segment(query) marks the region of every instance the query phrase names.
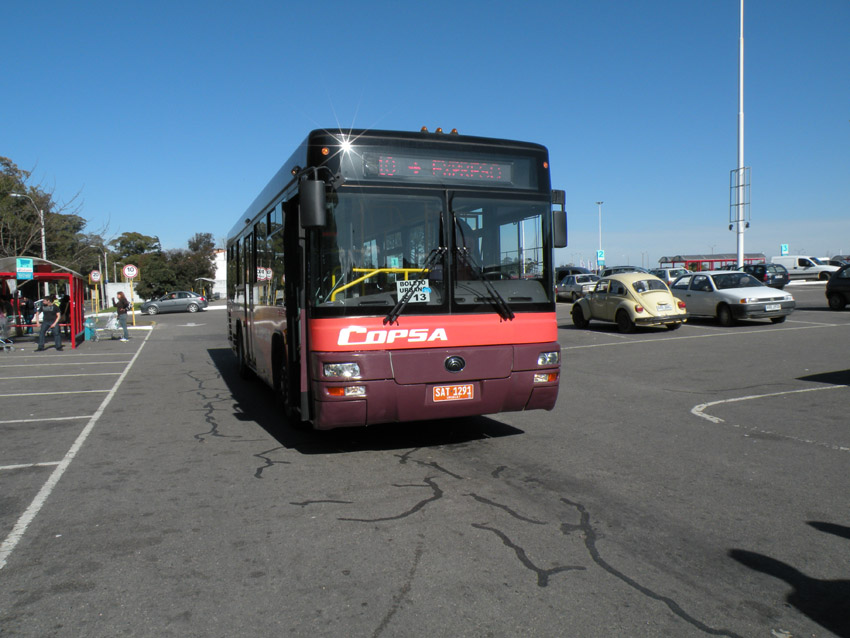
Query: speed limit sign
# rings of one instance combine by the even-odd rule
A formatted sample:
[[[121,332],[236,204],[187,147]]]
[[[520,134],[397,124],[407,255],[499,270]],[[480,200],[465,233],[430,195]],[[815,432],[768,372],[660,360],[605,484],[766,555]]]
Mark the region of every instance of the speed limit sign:
[[[127,279],[133,279],[137,277],[139,273],[138,269],[135,265],[127,264],[123,267],[122,271],[124,275]]]
[[[99,283],[101,279],[101,274],[99,270],[93,270],[90,272],[90,276],[91,282],[95,283]]]

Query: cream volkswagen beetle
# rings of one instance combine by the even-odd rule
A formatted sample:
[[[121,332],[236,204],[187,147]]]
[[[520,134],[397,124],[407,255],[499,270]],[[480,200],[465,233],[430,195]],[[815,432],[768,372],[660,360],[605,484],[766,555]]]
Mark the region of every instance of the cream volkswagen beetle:
[[[678,329],[687,319],[686,304],[672,295],[667,285],[656,276],[643,272],[630,272],[605,277],[598,282],[593,292],[580,299],[573,305],[572,312],[573,323],[579,328],[587,328],[591,320],[603,321],[616,323],[620,332],[626,333],[631,332],[638,326],[664,326],[670,330]]]

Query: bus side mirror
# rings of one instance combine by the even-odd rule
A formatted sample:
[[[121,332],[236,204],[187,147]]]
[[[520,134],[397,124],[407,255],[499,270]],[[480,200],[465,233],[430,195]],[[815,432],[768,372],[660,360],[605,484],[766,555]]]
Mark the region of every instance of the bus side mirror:
[[[304,227],[321,227],[325,226],[327,222],[326,215],[326,209],[325,182],[321,180],[305,180],[300,182],[299,188],[300,202],[300,211],[301,225]]]
[[[554,248],[562,248],[568,246],[567,227],[567,220],[565,208],[565,190],[551,190],[551,202],[553,206],[559,206],[560,210],[553,211],[553,242]]]
[[[567,230],[567,217],[565,211],[553,211],[553,244],[555,248],[562,248],[567,247],[568,243]]]

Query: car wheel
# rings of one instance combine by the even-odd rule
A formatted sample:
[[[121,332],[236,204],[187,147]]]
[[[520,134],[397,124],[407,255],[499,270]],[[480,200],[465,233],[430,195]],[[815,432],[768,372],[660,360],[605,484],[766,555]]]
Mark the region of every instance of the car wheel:
[[[786,316],[782,316],[780,317],[774,317],[770,319],[772,323],[777,324],[779,324],[785,322],[786,318]]]
[[[724,327],[729,327],[734,325],[735,321],[734,317],[729,306],[723,304],[717,307],[717,319],[720,325]]]
[[[846,304],[846,299],[840,294],[834,293],[828,296],[828,304],[830,309],[837,311],[843,310]]]
[[[633,332],[635,328],[635,324],[634,324],[626,311],[621,310],[616,313],[616,321],[618,328],[619,332],[624,334]]]
[[[159,311],[157,307],[155,306],[151,306],[146,309],[146,313],[149,315],[156,315]]]
[[[669,330],[675,330],[680,328],[681,327],[681,323],[673,323],[669,324],[665,324],[665,327]]]
[[[589,325],[589,320],[585,318],[581,309],[580,305],[574,305],[572,309],[571,314],[574,325],[578,328],[582,329],[586,329]]]
[[[819,275],[819,279],[822,281],[827,281],[830,277],[830,273],[826,272],[821,272]]]
[[[192,303],[188,305],[187,310],[188,312],[193,313],[197,312],[199,308],[197,304]]]
[[[575,303],[578,298],[577,294],[573,291],[570,296],[570,301],[573,303]]]

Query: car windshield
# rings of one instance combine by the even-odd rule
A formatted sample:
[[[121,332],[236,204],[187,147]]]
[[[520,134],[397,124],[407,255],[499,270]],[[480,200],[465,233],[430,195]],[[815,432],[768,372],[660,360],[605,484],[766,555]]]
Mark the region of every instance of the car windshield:
[[[761,287],[763,284],[749,274],[731,272],[728,274],[717,274],[712,277],[716,288],[721,290],[728,289],[754,287]]]
[[[666,285],[663,281],[656,279],[648,279],[644,280],[638,280],[631,284],[636,293],[646,293],[654,291],[669,291]]]

